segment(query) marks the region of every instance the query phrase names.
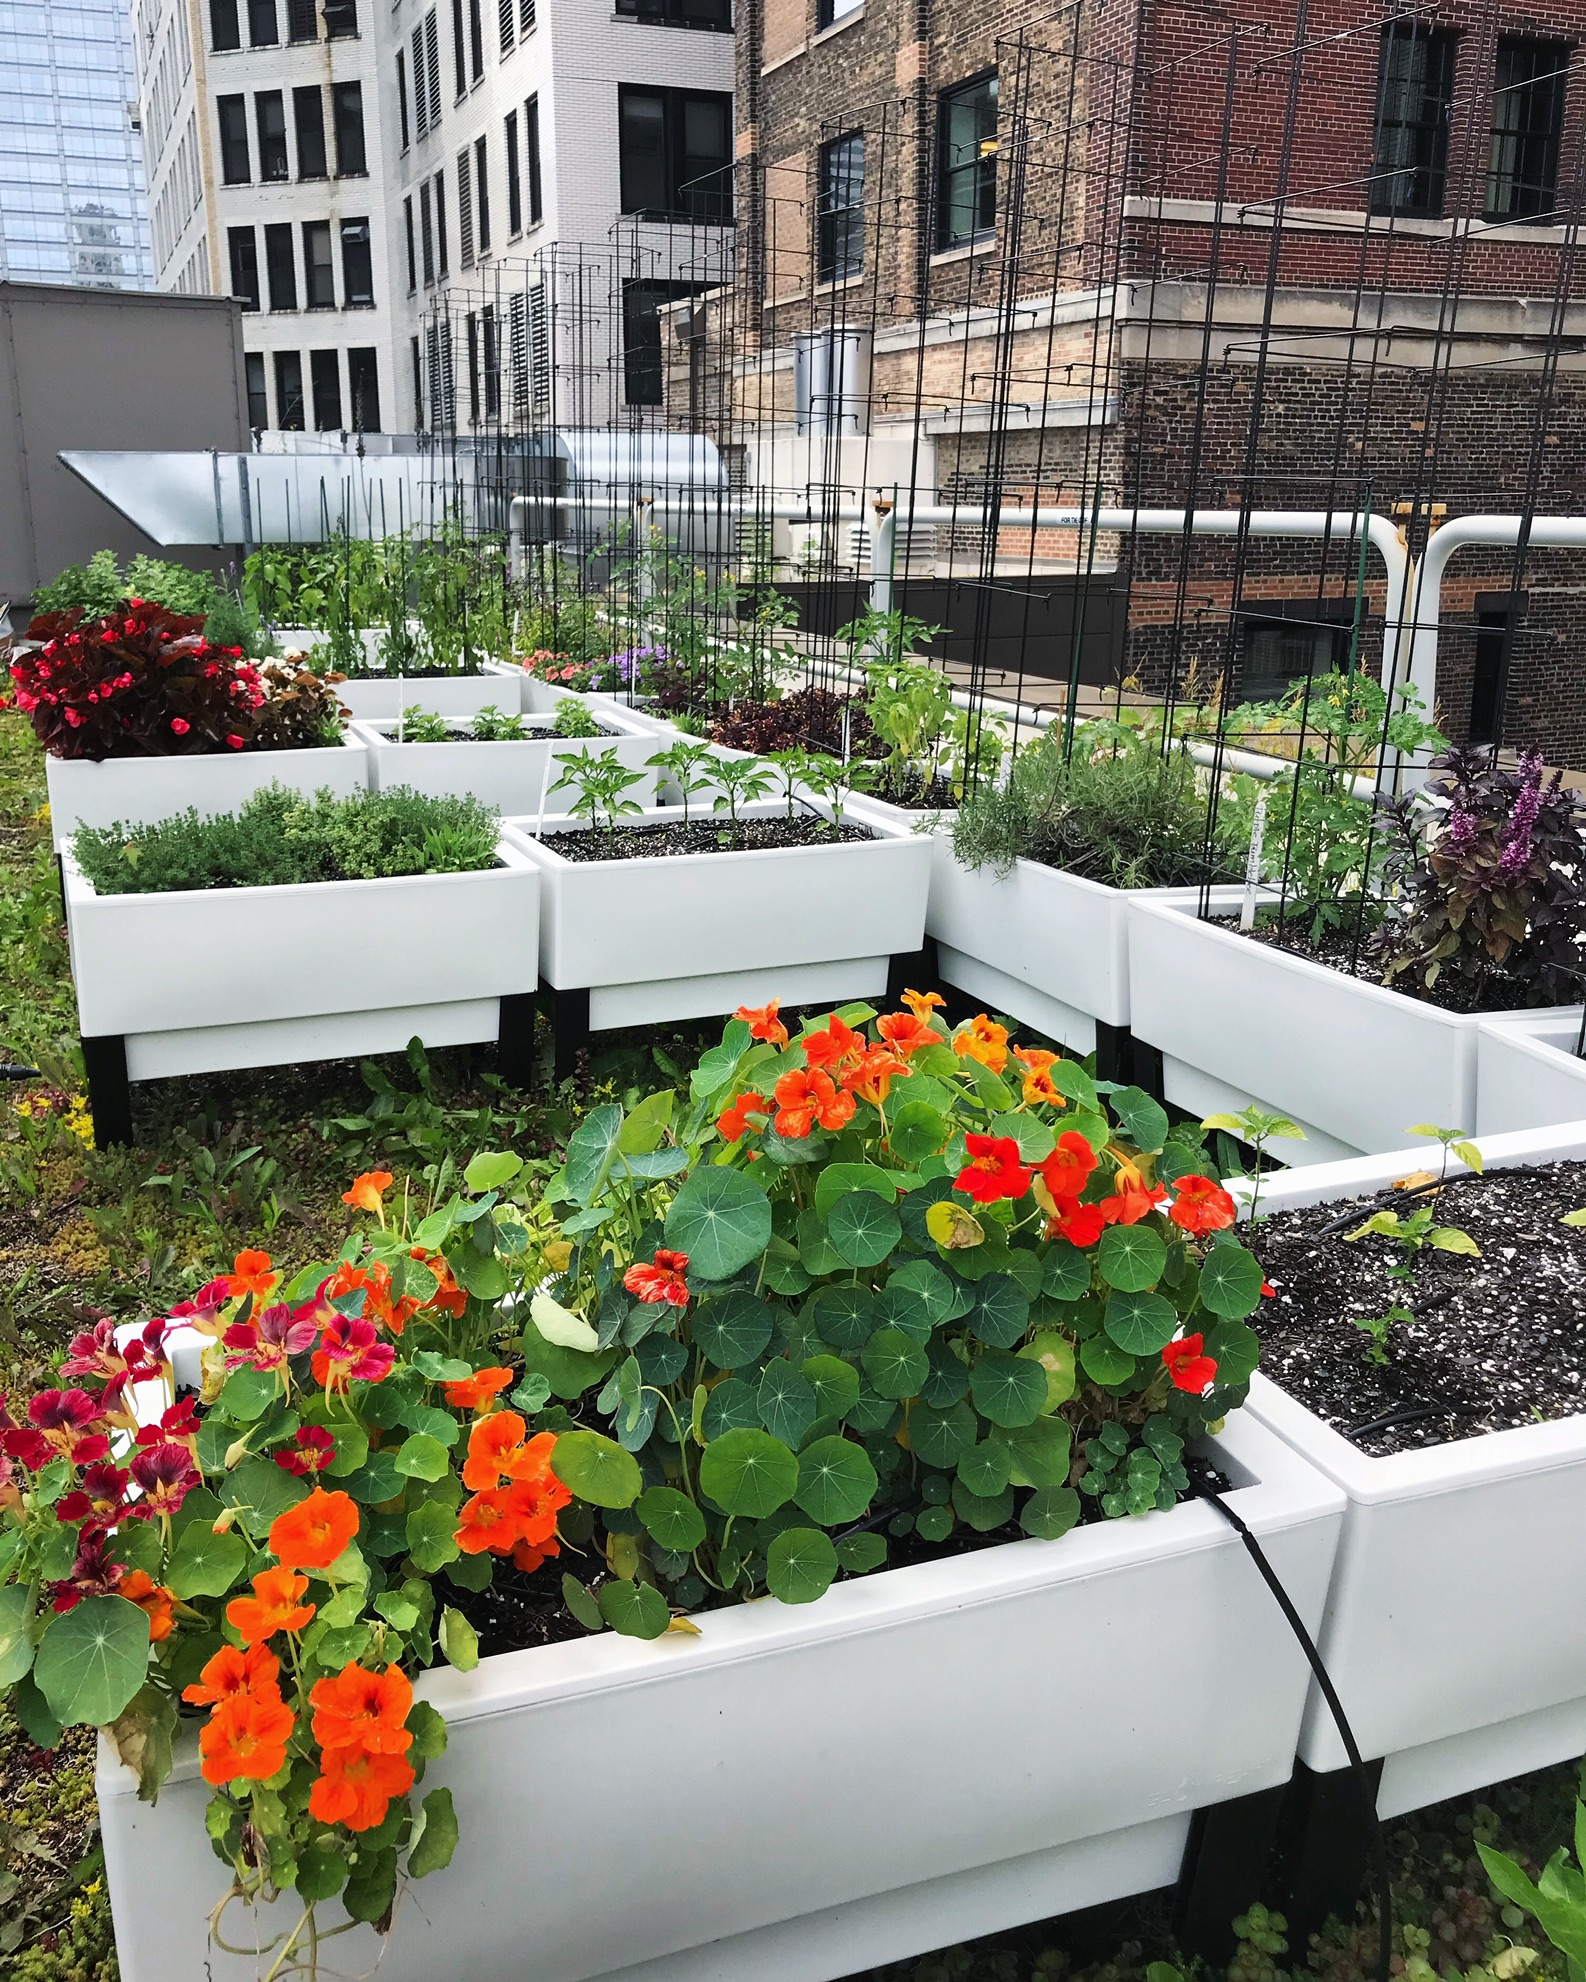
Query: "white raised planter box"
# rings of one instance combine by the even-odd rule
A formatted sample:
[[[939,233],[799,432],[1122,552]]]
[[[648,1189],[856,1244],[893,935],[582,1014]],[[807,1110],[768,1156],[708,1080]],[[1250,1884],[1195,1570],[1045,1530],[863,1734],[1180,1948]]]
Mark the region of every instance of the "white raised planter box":
[[[644,774],[627,795],[646,806],[656,803],[657,774],[647,763],[664,744],[653,732],[630,721],[622,711],[603,709],[594,713],[608,734],[585,738],[554,738],[550,716],[524,718],[531,734],[523,740],[499,741],[397,742],[395,718],[354,725],[370,752],[372,788],[378,791],[403,786],[434,796],[472,795],[500,814],[533,814],[546,807],[560,811],[576,793],[568,784],[552,795],[562,761],[585,751],[600,754],[614,748],[621,764]]]
[[[668,735],[676,734],[676,726],[663,716],[633,701],[629,694],[600,691],[585,693],[571,687],[543,681],[521,669],[514,670],[522,677],[523,709],[537,713],[554,713],[557,704],[570,695],[588,704],[598,716],[603,709],[620,709],[624,716],[652,732]]]
[[[415,1034],[431,1046],[493,1041],[502,1036],[502,999],[531,996],[537,981],[540,875],[516,843],[502,836],[498,867],[482,872],[101,897],[66,854],[63,869],[71,962],[98,1133],[104,1139],[119,1079],[123,1111],[125,1081],[401,1050]]]
[[[1456,1014],[1198,919],[1195,899],[1182,904],[1131,897],[1129,945],[1130,992],[1135,1036],[1163,1052],[1166,1099],[1198,1115],[1252,1103],[1291,1117],[1307,1130],[1309,1141],[1272,1146],[1285,1162],[1308,1164],[1401,1147],[1411,1126],[1425,1122],[1471,1130],[1478,1126],[1478,1057],[1481,1032],[1493,1019]],[[1567,1010],[1527,1014],[1533,1021],[1567,1016]]]
[[[395,676],[377,674],[341,682],[337,687],[338,697],[360,721],[396,720],[406,708],[415,707],[447,719],[470,720],[491,706],[508,715],[523,712],[521,670],[487,661],[479,674],[443,674]]]
[[[1211,1506],[1193,1501],[1164,1514],[1087,1526],[1056,1542],[1023,1541],[844,1583],[807,1608],[765,1601],[700,1616],[701,1635],[643,1643],[608,1635],[489,1658],[472,1674],[432,1671],[417,1689],[447,1717],[449,1748],[424,1779],[452,1787],[462,1836],[451,1868],[417,1885],[398,1907],[382,1982],[533,1976],[533,1982],[817,1982],[967,1937],[1173,1882],[1194,1809],[1286,1781],[1308,1674],[1289,1627],[1234,1533]],[[251,1978],[254,1964],[206,1950],[206,1915],[226,1876],[209,1852],[191,1737],[156,1807],[137,1803],[130,1775],[103,1749],[97,1784],[118,1951],[124,1982]],[[1235,1507],[1256,1534],[1302,1616],[1315,1628],[1330,1575],[1343,1495],[1242,1413],[1213,1445]],[[379,1944],[365,1929],[333,1944],[337,1973],[371,1973]],[[298,1918],[290,1895],[259,1928],[263,1942]],[[246,1937],[234,1909],[227,1939]]]
[[[1586,1121],[1586,1060],[1576,1056],[1581,1036],[1581,1014],[1579,1008],[1536,1014],[1512,1014],[1484,1021],[1479,1030],[1476,1127],[1482,1136]]]
[[[874,837],[865,841],[623,860],[569,861],[556,852],[551,834],[589,830],[584,819],[546,817],[541,840],[530,817],[506,821],[541,872],[540,975],[556,991],[589,990],[589,1027],[599,1029],[719,1014],[775,997],[790,1005],[883,996],[891,958],[922,947],[931,861],[930,841],[878,820],[865,820]],[[783,805],[769,800],[740,806],[741,817],[783,817]],[[678,821],[676,809],[655,809],[622,823],[629,826]],[[825,807],[806,799],[803,809],[829,817]]]
[[[1387,1456],[1369,1456],[1258,1372],[1247,1409],[1344,1490],[1350,1502],[1318,1645],[1365,1759],[1385,1758],[1377,1808],[1386,1817],[1583,1752],[1586,1747],[1586,1419],[1578,1415]],[[1274,1211],[1374,1194],[1408,1173],[1435,1166],[1436,1145],[1421,1146],[1264,1179],[1261,1206]],[[1487,1168],[1586,1157],[1585,1119],[1571,1127],[1481,1139]],[[1324,1702],[1313,1687],[1299,1747],[1300,1758],[1318,1772],[1344,1768],[1347,1756]]]
[[[306,795],[325,789],[342,798],[368,789],[371,769],[364,741],[349,730],[336,745],[288,750],[245,750],[186,755],[111,758],[99,761],[45,757],[53,845],[59,853],[80,827],[108,827],[118,823],[145,825],[193,809],[206,816],[236,812],[256,793],[276,783]]]

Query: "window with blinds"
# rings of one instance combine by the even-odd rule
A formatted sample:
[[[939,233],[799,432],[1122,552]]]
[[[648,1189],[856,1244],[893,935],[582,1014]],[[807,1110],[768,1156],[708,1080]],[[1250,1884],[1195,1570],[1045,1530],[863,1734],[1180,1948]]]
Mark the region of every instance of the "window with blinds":
[[[472,268],[474,261],[474,229],[472,205],[472,164],[469,150],[465,147],[456,157],[460,266],[465,269]]]

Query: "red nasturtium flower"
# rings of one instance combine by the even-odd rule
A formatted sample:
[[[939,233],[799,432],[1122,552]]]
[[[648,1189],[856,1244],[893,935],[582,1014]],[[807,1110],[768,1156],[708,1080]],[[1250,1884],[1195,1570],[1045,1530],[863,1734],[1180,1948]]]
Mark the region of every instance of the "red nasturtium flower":
[[[187,1444],[163,1441],[136,1451],[129,1464],[132,1481],[141,1489],[142,1496],[131,1510],[134,1515],[147,1519],[171,1515],[179,1511],[189,1493],[202,1485],[202,1478]]]
[[[350,1206],[378,1216],[383,1220],[383,1197],[394,1181],[393,1174],[381,1170],[360,1174],[348,1190],[342,1194],[342,1201]]]
[[[228,1371],[245,1366],[268,1372],[284,1368],[290,1357],[307,1351],[316,1341],[322,1317],[318,1304],[312,1302],[292,1310],[282,1303],[269,1306],[248,1322],[231,1324],[224,1332],[225,1362]]]
[[[512,1370],[498,1365],[478,1370],[468,1378],[445,1383],[444,1391],[447,1404],[453,1408],[474,1411],[489,1410],[498,1394],[515,1380]]]
[[[129,1475],[111,1462],[101,1462],[86,1468],[79,1488],[63,1496],[56,1504],[57,1520],[66,1523],[90,1522],[97,1527],[113,1527],[122,1511]]]
[[[404,1725],[413,1702],[413,1684],[397,1665],[388,1666],[384,1671],[366,1670],[352,1660],[339,1674],[319,1679],[309,1694],[314,1708],[313,1734],[323,1749],[353,1749],[376,1754],[403,1754],[411,1746],[413,1735]]]
[[[1188,1175],[1179,1177],[1173,1184],[1174,1200],[1168,1211],[1169,1219],[1187,1233],[1201,1237],[1230,1227],[1237,1221],[1237,1206],[1231,1195],[1213,1179],[1204,1176]]]
[[[28,1425],[18,1426],[0,1416],[5,1428],[0,1434],[0,1445],[8,1455],[35,1472],[59,1456],[81,1467],[107,1459],[110,1453],[109,1437],[96,1428],[102,1421],[101,1404],[80,1388],[61,1389],[49,1389],[36,1393],[27,1404]]]
[[[973,1058],[988,1067],[990,1071],[1000,1075],[1007,1065],[1009,1034],[1007,1028],[997,1025],[982,1013],[967,1021],[953,1036],[953,1048],[960,1056]]]
[[[360,1519],[356,1505],[346,1492],[315,1487],[307,1498],[277,1516],[269,1530],[268,1547],[284,1568],[326,1569],[342,1555],[360,1529]]]
[[[681,1307],[687,1304],[690,1294],[685,1278],[688,1261],[688,1254],[662,1248],[657,1250],[653,1263],[636,1262],[625,1271],[623,1287],[642,1302],[670,1304]]]
[[[130,1570],[117,1586],[117,1594],[137,1604],[148,1615],[150,1642],[159,1643],[169,1638],[174,1628],[173,1610],[175,1598],[171,1590],[154,1582],[150,1575],[142,1570]]]
[[[377,1384],[390,1374],[395,1362],[395,1351],[391,1344],[381,1341],[374,1323],[361,1317],[346,1317],[337,1313],[327,1325],[310,1365],[314,1380],[326,1389],[343,1388],[353,1379]]]
[[[1042,1179],[1054,1200],[1077,1199],[1085,1188],[1096,1166],[1096,1156],[1087,1139],[1077,1131],[1069,1130],[1059,1135],[1054,1151],[1038,1165]]]
[[[970,1134],[964,1139],[970,1161],[954,1180],[954,1186],[982,1204],[1023,1197],[1029,1189],[1032,1173],[1021,1161],[1018,1143],[1012,1138]]]
[[[263,1299],[277,1284],[280,1276],[273,1272],[271,1258],[267,1252],[245,1249],[237,1254],[232,1274],[225,1276],[230,1298],[240,1298],[252,1293],[257,1301]]]
[[[192,1705],[211,1705],[246,1693],[267,1697],[278,1695],[279,1660],[261,1642],[242,1651],[227,1644],[214,1654],[201,1669],[200,1681],[184,1688],[182,1699]]]
[[[834,1131],[844,1126],[857,1111],[853,1094],[838,1088],[829,1073],[817,1068],[813,1070],[798,1069],[783,1075],[776,1084],[774,1092],[778,1110],[775,1120],[777,1133],[792,1140],[809,1136],[817,1122],[822,1128]]]
[[[302,1605],[301,1600],[308,1587],[308,1578],[283,1566],[263,1571],[252,1579],[253,1596],[234,1598],[226,1606],[226,1618],[238,1632],[246,1647],[259,1644],[281,1631],[295,1634],[305,1628],[315,1613],[315,1605]]]
[[[1131,1225],[1139,1222],[1165,1202],[1168,1194],[1165,1187],[1158,1185],[1147,1185],[1138,1166],[1126,1159],[1120,1162],[1114,1179],[1114,1193],[1101,1199],[1101,1209],[1108,1223]]]
[[[349,1748],[333,1748],[323,1751],[321,1775],[312,1786],[309,1799],[309,1815],[326,1824],[342,1823],[355,1832],[370,1830],[385,1820],[392,1799],[406,1794],[415,1781],[414,1770],[404,1757]]]
[[[756,1125],[748,1118],[752,1115],[768,1116],[772,1110],[768,1097],[751,1090],[741,1095],[718,1117],[716,1125],[719,1132],[726,1141],[737,1142]]]
[[[314,1476],[328,1467],[335,1458],[336,1446],[332,1434],[323,1427],[311,1425],[301,1427],[294,1436],[293,1449],[277,1450],[273,1455],[276,1464],[286,1471],[300,1477]]]
[[[1170,1374],[1173,1385],[1181,1391],[1201,1396],[1214,1381],[1218,1365],[1215,1359],[1203,1353],[1204,1339],[1202,1334],[1196,1333],[1168,1343],[1162,1351],[1162,1359]]]
[[[747,1022],[750,1027],[751,1037],[780,1046],[786,1045],[789,1037],[786,1026],[778,1017],[780,1000],[773,999],[763,1008],[739,1007],[734,1014],[734,1018]]]
[[[199,1737],[203,1779],[218,1787],[238,1779],[265,1781],[286,1766],[287,1744],[295,1725],[295,1716],[282,1700],[245,1692],[219,1702]]]
[[[1045,1230],[1045,1238],[1050,1239],[1060,1236],[1081,1249],[1096,1245],[1107,1225],[1105,1213],[1099,1205],[1082,1204],[1069,1200],[1059,1200],[1057,1213],[1049,1218]]]

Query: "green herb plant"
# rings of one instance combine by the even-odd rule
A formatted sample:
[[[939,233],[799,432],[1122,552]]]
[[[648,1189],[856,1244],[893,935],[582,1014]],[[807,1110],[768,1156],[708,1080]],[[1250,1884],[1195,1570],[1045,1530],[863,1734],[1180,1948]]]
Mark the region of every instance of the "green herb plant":
[[[556,702],[551,732],[558,737],[573,738],[586,738],[598,736],[604,733],[601,725],[585,702],[576,696],[563,696]]]
[[[739,806],[765,798],[772,790],[772,775],[767,767],[753,758],[717,756],[710,767],[710,779],[718,794],[712,802],[713,812],[728,814],[731,832],[735,835],[740,831]]]
[[[569,808],[573,816],[588,817],[592,830],[599,831],[604,819],[607,838],[614,838],[618,819],[640,813],[644,807],[626,795],[635,785],[643,782],[643,772],[623,765],[616,745],[596,753],[587,748],[558,757],[559,776],[548,788],[548,793],[571,787],[576,795]]]
[[[1249,1146],[1253,1153],[1252,1190],[1248,1215],[1252,1224],[1257,1218],[1263,1172],[1262,1167],[1266,1147],[1273,1139],[1306,1140],[1303,1129],[1288,1118],[1266,1112],[1252,1104],[1237,1113],[1218,1113],[1205,1118],[1201,1124],[1203,1131],[1218,1131],[1234,1136]]]
[[[707,743],[687,738],[679,739],[647,760],[647,767],[659,771],[678,793],[682,808],[684,825],[689,824],[691,800],[711,788],[715,780],[703,767],[716,764],[716,755]]]
[[[397,740],[408,743],[443,743],[457,740],[452,723],[437,713],[425,710],[418,704],[403,709]]]

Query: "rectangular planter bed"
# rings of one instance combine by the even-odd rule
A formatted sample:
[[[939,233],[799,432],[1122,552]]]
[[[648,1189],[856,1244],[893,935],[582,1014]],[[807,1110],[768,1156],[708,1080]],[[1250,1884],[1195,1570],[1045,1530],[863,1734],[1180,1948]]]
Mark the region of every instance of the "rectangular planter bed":
[[[396,720],[404,709],[416,706],[444,718],[472,719],[484,708],[493,707],[508,715],[523,712],[521,670],[488,661],[479,674],[392,676],[374,675],[348,680],[338,686],[338,696],[357,720]]]
[[[1579,1009],[1548,1014],[1507,1015],[1484,1022],[1479,1030],[1476,1128],[1484,1135],[1586,1121],[1586,1061],[1575,1053],[1582,1032]]]
[[[931,859],[930,842],[881,822],[872,823],[870,841],[653,858],[569,862],[535,834],[532,817],[506,822],[541,872],[540,977],[558,996],[558,1050],[565,1051],[565,1027],[603,1029],[718,1014],[775,997],[790,1005],[884,996],[892,957],[917,953],[922,948]],[[588,830],[583,819],[546,817],[543,833]],[[739,808],[745,818],[782,816],[781,805],[767,800]],[[656,809],[623,824],[676,822],[677,811]]]
[[[985,1932],[1173,1881],[1194,1810],[1288,1780],[1308,1670],[1286,1622],[1235,1534],[1211,1505],[1192,1501],[1163,1514],[1085,1526],[1057,1542],[1021,1541],[844,1583],[807,1608],[763,1601],[699,1617],[700,1635],[644,1643],[607,1635],[488,1658],[471,1674],[435,1670],[418,1687],[449,1721],[449,1749],[425,1777],[453,1788],[462,1838],[451,1866],[399,1902],[383,1982],[532,1974],[535,1982],[815,1982]],[[124,1982],[204,1975],[244,1982],[254,1964],[205,1951],[206,1915],[225,1879],[208,1850],[191,1736],[156,1807],[137,1803],[129,1774],[102,1749],[97,1789]],[[1241,1412],[1213,1445],[1231,1497],[1313,1629],[1327,1588],[1343,1501],[1339,1491]],[[380,1948],[366,1929],[334,1944],[337,1973],[371,1972]],[[298,1916],[290,1894],[260,1930],[265,1941]],[[233,1909],[227,1939],[242,1940],[248,1923]]]
[[[538,949],[540,875],[516,843],[502,836],[498,867],[481,872],[114,896],[99,896],[67,853],[63,873],[71,962],[97,1137],[100,1141],[130,1138],[127,1081],[401,1050],[415,1034],[432,1046],[501,1040],[527,1064]]]
[[[676,728],[670,721],[631,699],[626,693],[618,694],[603,691],[587,693],[545,682],[517,668],[522,681],[523,707],[525,711],[535,713],[553,713],[558,703],[571,694],[588,703],[598,716],[603,708],[618,709],[631,721],[654,732],[672,734]]]
[[[549,765],[585,750],[601,753],[614,747],[623,766],[643,772],[643,780],[628,795],[646,806],[655,804],[656,773],[645,765],[662,745],[656,734],[627,720],[623,712],[601,710],[597,718],[611,734],[588,738],[562,739],[552,737],[549,717],[529,717],[526,722],[539,728],[529,739],[510,741],[397,742],[395,718],[354,725],[370,752],[372,790],[381,791],[401,785],[429,795],[472,795],[500,814],[534,814],[543,809],[560,810],[573,795],[571,786],[547,797],[560,773]]]
[[[1586,1738],[1586,1417],[1568,1417],[1389,1455],[1369,1456],[1258,1372],[1247,1409],[1344,1490],[1349,1504],[1318,1646],[1366,1760],[1382,1760],[1378,1810],[1390,1816],[1582,1752]],[[1433,1167],[1426,1145],[1288,1174],[1263,1182],[1262,1206],[1274,1211],[1371,1195],[1412,1171]],[[1585,1120],[1571,1127],[1483,1138],[1487,1169],[1586,1156]],[[1346,1753],[1320,1694],[1312,1689],[1299,1746],[1300,1759],[1320,1774],[1343,1769]]]
[[[253,794],[276,783],[308,795],[325,788],[337,796],[350,796],[369,787],[370,763],[364,740],[348,730],[337,745],[295,750],[247,750],[185,755],[113,758],[100,761],[46,757],[45,763],[53,842],[59,853],[79,828],[147,824],[193,808],[206,816],[237,811]]]
[[[1134,1033],[1162,1053],[1166,1099],[1199,1114],[1254,1102],[1291,1117],[1307,1130],[1310,1141],[1273,1147],[1286,1162],[1309,1163],[1402,1147],[1411,1126],[1426,1122],[1469,1129],[1477,1127],[1479,1039],[1487,1018],[1454,1014],[1197,919],[1195,901],[1180,905],[1135,897],[1130,909],[1129,970]]]

